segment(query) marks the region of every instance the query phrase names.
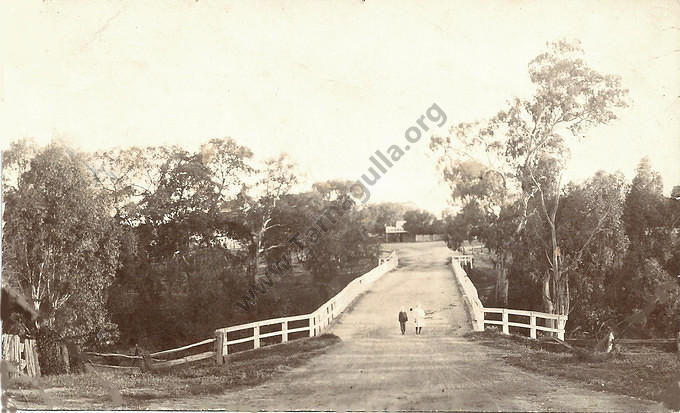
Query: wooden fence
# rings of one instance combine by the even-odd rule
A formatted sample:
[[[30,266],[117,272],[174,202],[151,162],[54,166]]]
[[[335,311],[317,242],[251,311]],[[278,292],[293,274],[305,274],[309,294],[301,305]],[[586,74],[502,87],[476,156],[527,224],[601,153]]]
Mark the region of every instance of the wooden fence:
[[[285,343],[291,339],[291,335],[296,333],[300,337],[306,336],[310,337],[318,335],[328,328],[334,319],[348,307],[357,297],[368,289],[372,283],[386,273],[397,267],[399,261],[395,251],[389,257],[380,260],[380,264],[369,272],[353,280],[342,290],[312,313],[308,314],[264,320],[215,330],[215,355],[217,364],[223,364],[228,354],[233,353],[229,346],[236,346],[240,344],[253,342],[246,349],[258,349],[262,344],[263,340],[273,337],[278,337],[273,343]]]
[[[19,336],[7,334],[2,334],[2,358],[12,364],[14,368],[10,370],[10,375],[21,374],[26,374],[33,377],[41,375],[35,339],[24,339],[23,342]]]
[[[415,237],[415,241],[418,242],[427,242],[438,241],[442,241],[446,239],[446,236],[442,234],[416,234]]]
[[[544,331],[556,333],[560,340],[564,340],[565,328],[567,316],[533,311],[517,310],[501,308],[483,308],[485,315],[484,324],[501,325],[503,334],[509,334],[509,327],[518,327],[530,330],[530,338],[537,339],[537,331]],[[515,321],[509,321],[509,315],[525,317],[529,318],[529,324]],[[486,319],[486,313],[498,313],[502,315],[502,320],[490,320]],[[557,328],[551,327],[552,320],[556,320]],[[536,320],[545,320],[543,325],[538,324]]]
[[[173,359],[171,355],[193,349],[200,346],[206,346],[215,342],[215,338],[210,338],[199,342],[168,350],[165,350],[149,354],[145,357],[140,355],[126,355],[115,353],[107,353],[85,352],[83,353],[88,359],[91,365],[98,368],[135,372],[143,368],[148,369],[161,369],[214,357],[215,351],[206,351],[196,354],[187,355]],[[97,360],[106,361],[112,359],[117,360],[118,364],[114,365],[94,362]]]
[[[213,354],[218,365],[223,364],[227,355],[236,351],[233,348],[240,344],[245,343],[252,342],[250,349],[256,349],[261,347],[263,340],[272,337],[280,337],[280,342],[285,344],[296,333],[306,333],[302,336],[311,336],[310,330],[310,324],[311,320],[309,315],[298,315],[300,316],[278,318],[260,321],[219,329],[215,333],[215,351]],[[302,321],[306,322],[304,326],[292,328],[292,324]],[[272,331],[262,331],[269,326]],[[232,345],[232,351],[228,348]]]
[[[515,327],[529,329],[529,337],[535,340],[537,336],[536,331],[542,331],[556,333],[559,339],[564,340],[565,328],[568,316],[534,311],[517,310],[501,308],[485,308],[480,301],[476,288],[465,272],[459,264],[460,257],[466,257],[458,255],[452,257],[451,265],[456,279],[463,295],[471,317],[474,331],[483,331],[486,325],[501,325],[503,334],[509,334],[509,327]],[[487,319],[486,314],[491,314],[496,313],[501,314],[501,320]],[[511,314],[515,318],[528,318],[528,323],[520,322],[516,320],[510,321]],[[544,320],[542,325],[536,320]],[[553,328],[553,319],[557,326]]]
[[[463,265],[468,264],[470,265],[470,268],[473,268],[474,262],[474,256],[472,255],[454,255],[451,259]]]

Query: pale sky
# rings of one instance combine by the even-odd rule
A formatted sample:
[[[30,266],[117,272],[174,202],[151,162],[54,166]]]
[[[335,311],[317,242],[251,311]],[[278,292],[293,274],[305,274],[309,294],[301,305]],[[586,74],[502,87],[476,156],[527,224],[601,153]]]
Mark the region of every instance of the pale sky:
[[[440,134],[454,124],[490,117],[512,96],[527,96],[531,93],[526,64],[545,49],[545,43],[564,37],[580,39],[588,62],[599,71],[621,75],[623,86],[630,90],[630,107],[619,112],[619,121],[588,131],[586,141],[574,146],[566,177],[581,180],[598,170],[621,171],[631,180],[640,157],[648,154],[654,168],[662,174],[667,194],[680,178],[680,3],[676,1],[382,1],[378,0],[308,1],[102,1],[4,0],[0,6],[0,149],[20,137],[34,137],[41,144],[58,137],[85,151],[118,146],[176,144],[192,149],[211,138],[230,136],[262,158],[287,151],[310,182],[335,178],[356,180],[372,165],[368,159],[378,148],[384,152],[391,144],[405,145],[404,132],[435,102],[447,115],[447,123],[436,132]],[[427,157],[429,132],[371,188],[371,201],[409,201],[437,213],[447,206],[448,192],[438,179],[433,160]]]

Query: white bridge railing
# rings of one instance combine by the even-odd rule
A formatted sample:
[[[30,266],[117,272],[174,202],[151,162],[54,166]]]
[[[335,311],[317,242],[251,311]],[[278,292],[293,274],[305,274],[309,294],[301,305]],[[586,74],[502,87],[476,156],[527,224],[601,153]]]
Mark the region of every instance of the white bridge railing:
[[[253,343],[251,349],[260,348],[262,339],[281,336],[280,343],[289,341],[291,334],[304,332],[310,337],[318,335],[330,326],[334,318],[341,314],[357,297],[368,289],[372,283],[386,273],[397,267],[398,259],[396,252],[392,252],[388,257],[379,261],[379,265],[367,273],[353,280],[342,290],[312,313],[301,315],[271,319],[218,329],[215,333],[215,355],[217,364],[223,364],[229,352],[229,346],[249,342]],[[291,324],[303,324],[292,328]]]
[[[509,334],[509,326],[524,328],[530,330],[530,338],[535,339],[537,338],[536,330],[556,333],[559,339],[564,341],[565,327],[568,316],[532,311],[516,310],[501,308],[484,308],[484,313],[498,313],[502,314],[502,320],[484,320],[484,324],[501,325],[503,334]],[[528,317],[529,324],[509,321],[509,315]],[[550,322],[543,326],[537,324],[537,319],[542,319],[547,321],[552,320],[556,320],[557,328],[547,326]]]
[[[462,292],[467,306],[469,310],[474,331],[484,331],[484,308],[479,298],[476,288],[460,265],[456,258],[457,256],[452,257],[451,265],[457,282]]]
[[[473,268],[474,262],[474,256],[472,255],[456,255],[452,256],[452,260],[454,260],[460,264],[469,264],[471,268]]]
[[[502,326],[502,330],[503,334],[509,334],[509,327],[516,327],[528,329],[530,338],[536,339],[537,335],[536,331],[543,331],[556,333],[559,339],[564,340],[565,328],[568,317],[564,315],[552,314],[534,311],[517,310],[502,308],[485,308],[480,301],[477,290],[474,285],[460,265],[458,257],[465,257],[463,256],[453,256],[451,263],[453,272],[462,292],[471,317],[474,331],[483,331],[486,324]],[[528,324],[509,320],[510,315],[517,317],[528,317]],[[501,320],[494,320],[485,318],[487,313],[497,313],[501,314]],[[543,325],[538,324],[536,320],[545,320]],[[554,321],[557,327],[552,327]]]

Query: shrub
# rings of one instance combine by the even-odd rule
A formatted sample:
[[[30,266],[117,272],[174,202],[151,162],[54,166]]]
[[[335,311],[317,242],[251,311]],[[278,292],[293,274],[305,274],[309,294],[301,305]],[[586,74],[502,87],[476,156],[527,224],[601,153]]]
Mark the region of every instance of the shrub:
[[[69,370],[69,366],[64,362],[64,358],[62,352],[64,348],[62,340],[58,333],[46,327],[44,327],[37,331],[36,339],[38,354],[38,359],[41,370],[41,374],[47,375],[66,374]]]

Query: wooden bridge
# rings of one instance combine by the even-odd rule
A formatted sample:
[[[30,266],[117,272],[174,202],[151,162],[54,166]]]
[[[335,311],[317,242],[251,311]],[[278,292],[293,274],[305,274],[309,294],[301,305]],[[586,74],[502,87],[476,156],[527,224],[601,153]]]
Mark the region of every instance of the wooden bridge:
[[[503,314],[483,307],[471,289],[472,285],[460,266],[451,262],[451,252],[442,242],[389,244],[397,252],[399,267],[391,271],[377,271],[370,273],[374,280],[363,279],[310,314],[226,328],[222,344],[227,343],[228,348],[223,361],[228,364],[233,345],[255,346],[297,335],[308,336],[326,331],[341,337],[341,342],[301,366],[281,374],[261,385],[250,388],[225,390],[223,394],[172,399],[150,405],[149,409],[305,410],[448,410],[452,408],[471,411],[494,410],[663,411],[658,404],[620,395],[591,390],[577,383],[568,383],[557,378],[527,372],[503,362],[504,353],[466,339],[464,333],[493,324],[484,321],[503,321]],[[412,308],[421,303],[426,313],[422,335],[415,335],[410,321],[403,337],[396,317],[400,307]],[[514,314],[507,310],[507,330],[520,329],[531,332],[532,314]],[[537,328],[548,319],[543,313],[534,313],[537,334],[555,332]],[[526,317],[526,322],[517,321],[516,317]],[[245,340],[239,344],[231,340]]]

